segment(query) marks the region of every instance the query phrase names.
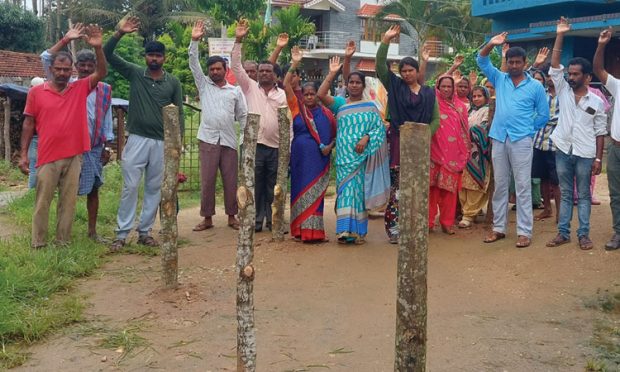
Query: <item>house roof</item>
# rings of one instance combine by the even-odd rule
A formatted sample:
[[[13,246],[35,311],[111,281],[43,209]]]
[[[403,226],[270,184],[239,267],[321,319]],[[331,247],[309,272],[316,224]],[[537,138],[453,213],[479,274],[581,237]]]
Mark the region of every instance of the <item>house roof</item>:
[[[376,16],[384,7],[380,5],[364,4],[357,12],[357,16],[363,18],[372,18]],[[385,20],[398,21],[404,20],[399,16],[395,14],[389,14],[384,17]]]
[[[39,55],[31,53],[23,53],[4,50],[0,50],[0,77],[20,77],[24,78],[43,77],[45,76]]]
[[[304,9],[329,10],[330,8],[334,8],[338,11],[345,11],[345,6],[336,0],[272,0],[272,5],[276,7],[286,7],[297,4]]]
[[[375,60],[371,59],[360,59],[356,67],[356,70],[364,72],[375,72],[376,70]]]

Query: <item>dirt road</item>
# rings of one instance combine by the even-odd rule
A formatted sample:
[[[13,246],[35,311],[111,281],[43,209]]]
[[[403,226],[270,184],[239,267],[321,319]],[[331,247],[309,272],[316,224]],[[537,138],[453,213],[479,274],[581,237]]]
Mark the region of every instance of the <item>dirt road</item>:
[[[483,224],[449,237],[441,233],[431,233],[429,250],[428,371],[583,371],[587,360],[596,354],[590,343],[597,312],[584,306],[601,290],[618,289],[620,252],[605,252],[602,248],[611,231],[611,219],[606,190],[599,190],[602,206],[593,207],[591,236],[596,248],[589,252],[579,251],[576,242],[559,248],[548,248],[543,245],[556,234],[553,221],[536,222],[533,246],[526,249],[515,249],[514,212],[508,238],[492,245],[481,243],[485,232]],[[138,371],[156,369],[171,371],[234,371],[236,335],[234,262],[237,234],[226,226],[225,216],[217,215],[215,229],[197,233],[190,230],[199,221],[197,209],[183,210],[179,216],[180,238],[190,240],[180,251],[181,288],[174,293],[159,293],[159,258],[131,255],[114,255],[98,274],[80,283],[78,291],[88,296],[87,323],[74,327],[31,348],[31,358],[19,371]],[[304,245],[290,241],[280,244],[271,243],[269,232],[257,234],[255,296],[258,357],[258,371],[392,371],[393,367],[397,246],[387,244],[382,220],[371,220],[368,242],[365,246],[341,246],[334,243],[334,214],[328,213],[325,222],[333,242],[320,245]],[[125,329],[144,337],[151,346],[118,360],[123,354],[97,345],[110,329]],[[331,199],[324,210],[332,210]],[[607,182],[600,178],[599,189]]]

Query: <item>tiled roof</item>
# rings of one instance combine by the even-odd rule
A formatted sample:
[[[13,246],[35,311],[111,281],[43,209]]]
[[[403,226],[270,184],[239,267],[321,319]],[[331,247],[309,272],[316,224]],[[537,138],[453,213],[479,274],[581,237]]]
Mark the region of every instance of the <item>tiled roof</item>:
[[[361,59],[358,63],[356,67],[356,70],[364,72],[375,72],[376,69],[375,60],[371,59]]]
[[[41,77],[45,76],[39,55],[30,53],[22,53],[4,50],[0,50],[0,76],[5,77],[20,77],[24,78]]]
[[[357,11],[357,16],[364,18],[370,18],[374,17],[382,10],[383,6],[379,5],[365,4]],[[384,19],[387,20],[402,21],[403,19],[399,16],[395,14],[390,14],[384,17]]]
[[[292,5],[297,4],[301,6],[309,0],[272,0],[272,5],[275,7],[287,7]]]

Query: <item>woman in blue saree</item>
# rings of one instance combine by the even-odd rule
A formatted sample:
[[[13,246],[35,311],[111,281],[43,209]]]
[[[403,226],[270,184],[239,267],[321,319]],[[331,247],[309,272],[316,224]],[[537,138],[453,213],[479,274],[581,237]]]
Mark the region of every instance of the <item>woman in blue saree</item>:
[[[296,70],[302,58],[302,51],[294,46],[291,51],[292,61],[284,80],[284,86],[287,97],[287,101],[293,118],[293,139],[291,145],[291,220],[290,224],[291,234],[295,240],[306,242],[322,242],[328,240],[325,235],[323,218],[324,197],[329,183],[331,150],[335,147],[336,121],[332,113],[326,108],[318,104],[315,84],[307,83],[302,86],[302,102],[293,91],[291,81],[293,77],[292,72]]]
[[[389,162],[385,127],[376,105],[372,102],[363,100],[363,93],[365,86],[365,76],[358,72],[351,72],[346,79],[349,98],[328,96],[329,88],[342,66],[339,57],[333,57],[330,61],[330,71],[318,91],[318,95],[322,102],[336,114],[337,124],[336,148],[337,194],[336,206],[337,220],[336,232],[339,243],[348,243],[363,244],[368,231],[368,210],[385,205],[389,196]]]

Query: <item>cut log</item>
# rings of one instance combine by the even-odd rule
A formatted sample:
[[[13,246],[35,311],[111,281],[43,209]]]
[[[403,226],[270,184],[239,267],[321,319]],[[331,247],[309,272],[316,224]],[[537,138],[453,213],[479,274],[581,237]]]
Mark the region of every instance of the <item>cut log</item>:
[[[4,157],[7,162],[11,162],[11,138],[10,134],[11,122],[11,100],[8,96],[5,97],[3,106],[4,110],[4,120],[3,131],[4,153]]]
[[[429,125],[406,122],[400,129],[400,189],[399,210],[400,234],[397,275],[397,301],[395,357],[394,370],[398,372],[416,372],[425,371],[426,362],[427,308],[427,272],[428,224],[430,130]]]
[[[161,222],[162,240],[161,249],[162,271],[162,282],[166,288],[175,288],[178,284],[178,260],[177,239],[178,235],[177,216],[177,201],[178,177],[181,149],[181,138],[180,133],[179,110],[177,106],[171,104],[163,108],[164,132],[164,174],[161,189]]]
[[[284,241],[284,233],[286,227],[284,223],[284,215],[286,200],[288,180],[288,170],[290,155],[290,130],[289,111],[288,107],[278,107],[279,136],[279,148],[277,178],[276,185],[274,189],[274,199],[272,205],[272,237],[274,241]]]
[[[259,126],[260,115],[249,113],[244,130],[243,147],[237,199],[239,210],[238,214],[240,222],[238,240],[236,269],[237,273],[237,294],[236,305],[238,326],[237,327],[237,372],[253,372],[256,368],[256,342],[254,322],[253,288],[255,272],[253,265],[254,247],[253,242],[254,236],[256,208],[253,194],[255,182],[255,161],[257,137]]]

